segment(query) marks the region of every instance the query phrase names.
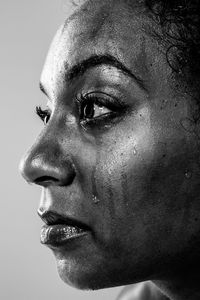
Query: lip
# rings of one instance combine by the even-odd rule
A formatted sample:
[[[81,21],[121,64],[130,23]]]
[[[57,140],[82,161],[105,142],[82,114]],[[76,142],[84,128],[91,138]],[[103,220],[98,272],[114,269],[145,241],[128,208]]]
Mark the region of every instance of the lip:
[[[42,244],[47,245],[54,247],[56,247],[64,245],[72,241],[88,234],[88,231],[84,229],[75,226],[60,224],[56,224],[58,225],[50,225],[52,226],[45,225],[42,227],[41,232],[40,240]]]
[[[39,210],[38,213],[40,217],[45,223],[41,230],[40,239],[41,243],[48,246],[53,247],[57,247],[62,246],[68,244],[73,242],[71,241],[77,240],[86,235],[91,231],[89,227],[85,224],[81,222],[67,216],[56,213],[58,212],[52,211],[48,211],[42,212],[42,214]]]

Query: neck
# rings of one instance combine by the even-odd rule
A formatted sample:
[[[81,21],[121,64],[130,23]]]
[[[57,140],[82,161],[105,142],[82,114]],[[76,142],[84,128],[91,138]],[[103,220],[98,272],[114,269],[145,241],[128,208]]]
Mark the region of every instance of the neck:
[[[163,280],[159,280],[153,281],[156,286],[162,290],[167,297],[171,300],[199,300],[200,298],[200,268],[197,272],[197,270],[193,271],[186,270],[179,276],[175,277],[171,279]]]

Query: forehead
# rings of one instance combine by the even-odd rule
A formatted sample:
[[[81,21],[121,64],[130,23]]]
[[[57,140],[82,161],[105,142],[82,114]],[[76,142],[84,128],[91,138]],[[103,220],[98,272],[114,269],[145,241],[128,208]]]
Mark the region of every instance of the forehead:
[[[58,31],[50,49],[42,75],[41,81],[46,83],[45,85],[50,83],[52,88],[53,82],[58,81],[66,70],[76,64],[88,58],[93,55],[98,55],[109,54],[115,57],[128,67],[134,70],[135,75],[141,77],[146,75],[146,65],[148,58],[158,57],[158,46],[151,37],[149,28],[153,27],[153,23],[144,5],[141,1],[132,1],[130,6],[128,1],[111,1],[105,0],[103,1],[88,1],[81,6],[67,19],[65,23]]]

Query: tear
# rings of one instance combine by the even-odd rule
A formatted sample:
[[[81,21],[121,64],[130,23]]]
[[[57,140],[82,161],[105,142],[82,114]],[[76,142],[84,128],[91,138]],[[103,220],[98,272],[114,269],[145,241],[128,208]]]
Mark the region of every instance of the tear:
[[[96,197],[98,196],[92,195],[92,201],[96,204],[97,204],[101,201]]]

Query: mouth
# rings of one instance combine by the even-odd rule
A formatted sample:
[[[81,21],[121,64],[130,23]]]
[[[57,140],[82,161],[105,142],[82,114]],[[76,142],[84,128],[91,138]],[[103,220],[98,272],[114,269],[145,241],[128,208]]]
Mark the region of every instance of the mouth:
[[[40,240],[42,244],[55,248],[65,245],[68,243],[78,239],[88,234],[90,230],[89,227],[81,222],[72,219],[64,216],[62,216],[54,212],[45,212],[41,214],[39,212],[39,215],[46,224],[42,227],[40,236]]]

